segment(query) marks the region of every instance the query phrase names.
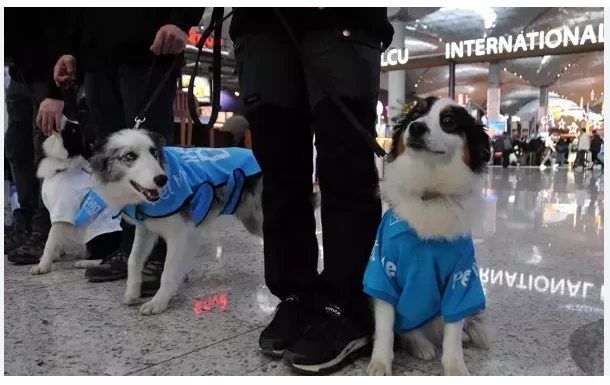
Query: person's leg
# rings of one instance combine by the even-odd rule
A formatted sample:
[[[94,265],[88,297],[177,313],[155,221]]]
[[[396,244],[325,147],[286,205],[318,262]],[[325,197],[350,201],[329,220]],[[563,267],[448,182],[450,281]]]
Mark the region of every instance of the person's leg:
[[[288,38],[264,34],[253,34],[240,37],[236,42],[235,51],[242,98],[246,109],[245,116],[250,124],[253,152],[263,172],[263,193],[262,200],[264,217],[263,221],[265,281],[270,291],[282,301],[272,322],[261,334],[260,343],[262,352],[278,356],[299,338],[304,329],[311,314],[307,309],[318,286],[318,247],[315,231],[316,226],[312,198],[312,159],[313,143],[308,104],[304,92],[304,79],[298,55]]]
[[[136,116],[148,100],[155,87],[162,81],[165,70],[154,70],[148,79],[149,67],[141,67],[125,66],[118,69],[118,83],[123,105],[124,119],[128,128],[132,127]],[[173,105],[176,93],[176,75],[170,76],[146,113],[146,120],[141,127],[162,135],[166,141],[166,145],[171,145],[174,137]],[[142,296],[153,296],[160,287],[160,281],[167,252],[167,244],[160,236],[149,257],[143,272],[143,277],[141,290]],[[124,249],[126,253],[130,253],[135,233],[133,226],[123,226],[124,230],[128,227],[132,227],[124,233]]]
[[[5,254],[23,244],[31,232],[31,221],[37,204],[36,199],[38,184],[36,178],[36,170],[34,164],[34,155],[31,124],[33,117],[33,105],[24,85],[12,80],[9,85],[6,95],[6,105],[8,117],[8,125],[5,134],[5,155],[9,163],[17,191],[20,208],[14,211],[16,223],[15,231],[11,232],[5,238]]]
[[[49,213],[45,206],[40,193],[42,182],[37,179],[36,175],[36,171],[40,162],[44,156],[42,145],[46,137],[37,126],[35,121],[39,105],[48,96],[48,84],[39,82],[32,82],[22,87],[27,87],[26,90],[29,102],[32,108],[32,114],[28,127],[31,134],[27,140],[31,143],[33,152],[33,159],[29,158],[32,154],[28,154],[28,158],[34,171],[30,177],[32,178],[30,194],[34,210],[32,218],[32,232],[26,241],[8,255],[8,260],[15,263],[22,264],[37,264],[43,253],[45,245],[51,226]]]
[[[503,151],[502,156],[502,164],[503,168],[508,168],[509,164],[509,160],[510,152],[508,151]]]
[[[324,313],[297,343],[284,354],[284,361],[293,368],[311,372],[330,371],[338,367],[347,356],[368,344],[372,330],[372,318],[367,299],[362,288],[362,282],[381,216],[381,203],[378,193],[378,174],[372,149],[337,106],[325,93],[325,89],[332,90],[371,136],[375,138],[376,106],[378,102],[380,76],[379,41],[364,33],[352,30],[349,38],[344,37],[343,30],[327,30],[307,33],[302,39],[303,61],[316,139],[318,175],[322,200],[321,210],[323,231],[324,263],[318,300]]]

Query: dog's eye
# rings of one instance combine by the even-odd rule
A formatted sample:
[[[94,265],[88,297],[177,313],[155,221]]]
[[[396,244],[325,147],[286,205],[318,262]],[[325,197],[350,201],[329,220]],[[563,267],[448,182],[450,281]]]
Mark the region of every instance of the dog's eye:
[[[123,156],[125,160],[132,161],[136,160],[138,156],[137,155],[135,152],[128,152]]]
[[[153,157],[157,158],[158,152],[156,148],[152,147],[151,147],[149,151],[150,153]]]
[[[450,116],[446,116],[442,118],[441,122],[441,126],[445,129],[450,129],[448,130],[455,129],[456,125],[456,121],[455,121],[454,117]]]

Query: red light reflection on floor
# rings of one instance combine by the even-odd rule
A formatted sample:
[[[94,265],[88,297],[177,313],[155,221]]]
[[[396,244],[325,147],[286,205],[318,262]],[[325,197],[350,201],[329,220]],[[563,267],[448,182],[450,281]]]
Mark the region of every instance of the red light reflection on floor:
[[[228,299],[226,293],[214,295],[208,298],[199,300],[195,302],[194,306],[194,310],[196,314],[201,314],[205,311],[211,311],[215,306],[222,311],[226,310],[228,305]]]

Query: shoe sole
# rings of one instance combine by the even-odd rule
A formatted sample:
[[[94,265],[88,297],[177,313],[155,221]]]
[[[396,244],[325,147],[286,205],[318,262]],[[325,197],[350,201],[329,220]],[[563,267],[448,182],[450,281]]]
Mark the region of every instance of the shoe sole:
[[[338,356],[327,362],[319,364],[310,365],[296,364],[293,361],[295,356],[289,351],[285,352],[283,356],[283,363],[289,367],[294,371],[301,374],[312,375],[317,375],[334,373],[342,368],[347,364],[351,362],[354,358],[358,358],[366,353],[372,349],[364,349],[368,344],[370,348],[371,339],[367,337],[351,341]]]
[[[86,276],[88,282],[96,283],[103,282],[115,281],[125,279],[127,278],[127,275],[116,275],[112,276],[105,276],[101,277],[91,276]]]
[[[276,350],[264,348],[260,348],[259,346],[259,351],[264,355],[269,356],[273,358],[282,358],[284,354],[284,350]]]

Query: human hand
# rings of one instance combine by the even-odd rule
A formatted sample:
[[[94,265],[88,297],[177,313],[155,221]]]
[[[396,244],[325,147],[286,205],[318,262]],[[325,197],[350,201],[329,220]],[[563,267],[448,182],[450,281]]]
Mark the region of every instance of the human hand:
[[[75,60],[74,56],[70,55],[64,55],[60,57],[55,65],[54,70],[53,78],[56,83],[58,87],[67,83],[74,79],[76,76],[75,64]]]
[[[167,24],[160,28],[156,35],[153,43],[150,48],[151,51],[155,53],[155,55],[178,54],[182,52],[185,48],[188,40],[188,36],[185,32],[175,25],[171,24]]]
[[[60,127],[61,117],[64,106],[64,101],[49,98],[45,98],[42,102],[38,111],[36,122],[37,125],[43,133],[47,136],[51,135],[55,131],[60,132]]]

